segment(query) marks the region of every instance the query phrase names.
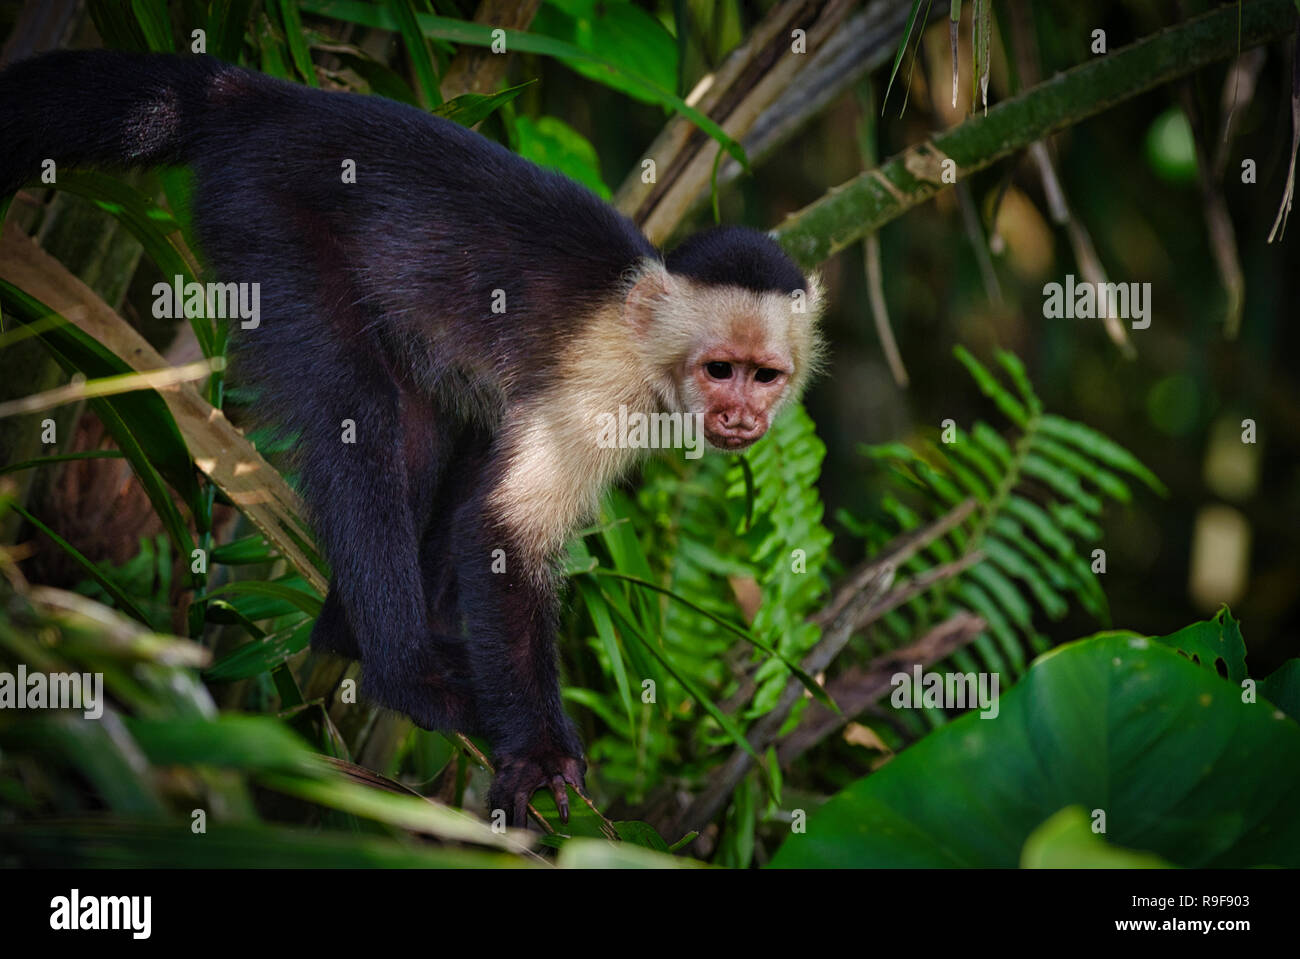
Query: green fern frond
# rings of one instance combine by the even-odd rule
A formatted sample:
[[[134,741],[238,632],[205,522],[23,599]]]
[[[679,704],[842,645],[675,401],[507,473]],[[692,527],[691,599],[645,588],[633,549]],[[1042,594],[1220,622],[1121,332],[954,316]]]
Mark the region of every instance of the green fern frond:
[[[766,438],[747,456],[755,491],[754,523],[742,538],[751,548],[750,556],[762,600],[750,627],[757,638],[796,662],[820,639],[820,630],[807,619],[824,598],[828,583],[824,572],[832,537],[822,521],[824,510],[816,485],[826,448],[816,434],[813,422],[801,406],[776,419]],[[757,688],[749,711],[758,716],[772,709],[789,679],[789,671],[779,659],[767,658],[754,676]],[[742,467],[732,466],[727,497],[733,501],[744,495]]]
[[[981,420],[964,431],[947,422],[942,444],[926,438],[913,446],[897,442],[864,448],[865,455],[882,466],[890,489],[879,505],[887,528],[868,539],[869,551],[895,535],[912,530],[970,497],[978,504],[971,518],[904,563],[898,574],[910,577],[980,551],[982,559],[946,583],[917,597],[886,617],[877,631],[891,647],[911,642],[928,627],[964,607],[986,619],[987,631],[952,660],[964,672],[977,662],[983,669],[1020,675],[1029,657],[1049,646],[1036,624],[1040,614],[1051,620],[1063,618],[1074,604],[1105,622],[1109,615],[1106,598],[1090,561],[1102,531],[1097,521],[1107,501],[1130,502],[1129,476],[1161,494],[1165,487],[1135,456],[1094,429],[1044,411],[1023,364],[1012,352],[996,351],[994,368],[984,364],[959,346],[953,352],[980,390],[1011,424],[1005,435]]]

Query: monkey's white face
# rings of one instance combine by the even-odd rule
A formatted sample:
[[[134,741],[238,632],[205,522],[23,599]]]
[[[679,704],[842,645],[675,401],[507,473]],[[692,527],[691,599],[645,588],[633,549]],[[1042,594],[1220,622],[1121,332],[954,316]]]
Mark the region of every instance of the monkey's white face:
[[[788,397],[799,370],[797,326],[808,317],[791,315],[791,297],[774,293],[757,293],[736,288],[696,288],[693,307],[701,322],[696,326],[695,347],[688,353],[682,373],[682,395],[690,412],[702,415],[705,438],[712,447],[726,452],[740,452],[765,435],[776,412]]]
[[[816,328],[821,292],[814,279],[805,295],[753,291],[739,287],[707,285],[653,269],[646,272],[628,297],[628,315],[652,368],[663,371],[653,385],[666,407],[702,417],[704,435],[711,448],[734,453],[748,448],[765,434],[784,402],[797,397],[818,360],[821,345]]]
[[[731,452],[744,450],[764,435],[788,385],[793,369],[791,358],[768,351],[753,353],[737,349],[733,344],[724,343],[702,351],[689,361],[688,376],[691,388],[687,392],[692,411],[702,415],[705,439],[716,449]]]

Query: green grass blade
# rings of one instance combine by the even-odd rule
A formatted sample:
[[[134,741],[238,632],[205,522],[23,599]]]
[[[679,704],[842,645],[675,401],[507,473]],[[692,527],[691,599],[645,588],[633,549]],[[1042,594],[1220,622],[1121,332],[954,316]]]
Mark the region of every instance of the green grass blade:
[[[884,112],[892,86],[896,78],[903,58],[906,52],[911,35],[915,26],[920,6],[922,0],[913,0],[908,22],[900,39],[887,85],[886,93],[882,99],[881,112],[882,117]]]
[[[255,580],[242,580],[224,584],[208,594],[208,597],[249,595],[272,598],[286,601],[312,618],[319,617],[324,601],[313,593],[278,582]]]
[[[66,462],[90,459],[122,458],[122,452],[115,450],[91,450],[73,453],[49,455],[0,467],[0,475],[62,462]]]
[[[150,625],[148,617],[122,589],[104,575],[98,566],[87,558],[74,546],[24,508],[16,503],[10,503],[9,507],[21,516],[29,523],[47,536],[53,543],[70,557],[79,567],[111,597],[119,609],[146,626]]]
[[[423,104],[426,109],[432,109],[442,103],[436,70],[428,43],[417,19],[417,12],[411,0],[387,0],[387,9],[394,20],[401,35],[417,79],[417,86],[423,97]]]

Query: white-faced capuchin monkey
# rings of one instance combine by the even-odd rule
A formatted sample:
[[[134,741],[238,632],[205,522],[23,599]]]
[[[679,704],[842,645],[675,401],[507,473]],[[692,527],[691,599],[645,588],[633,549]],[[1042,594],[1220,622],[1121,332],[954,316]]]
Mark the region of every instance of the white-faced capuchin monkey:
[[[0,73],[0,196],[36,178],[43,164],[120,168],[188,163],[194,173],[193,216],[199,248],[221,282],[260,284],[260,324],[232,331],[232,379],[256,390],[255,414],[294,435],[302,490],[333,577],[312,646],[361,660],[364,694],[430,728],[486,736],[498,768],[488,803],[521,826],[533,791],[550,787],[566,820],[569,786],[583,790],[586,765],[574,725],[562,709],[553,641],[558,609],[557,551],[638,453],[597,443],[597,418],[619,412],[699,414],[708,444],[723,451],[742,451],[764,434],[777,410],[799,396],[818,359],[820,292],[765,234],[737,227],[707,230],[663,255],[626,219],[583,187],[451,122],[380,97],[317,90],[269,78],[210,58],[89,51],[49,53]],[[354,423],[354,442],[344,442],[345,421]]]

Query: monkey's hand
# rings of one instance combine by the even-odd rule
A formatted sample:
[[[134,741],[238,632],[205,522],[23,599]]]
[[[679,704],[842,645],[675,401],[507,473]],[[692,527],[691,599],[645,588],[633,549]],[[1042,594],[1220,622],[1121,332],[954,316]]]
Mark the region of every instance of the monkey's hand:
[[[549,787],[554,797],[561,821],[567,823],[569,818],[568,787],[572,786],[579,795],[586,797],[584,777],[587,765],[581,756],[570,755],[565,752],[539,750],[525,755],[497,757],[497,770],[489,795],[489,809],[505,809],[510,826],[523,827],[527,822],[527,806],[533,794],[541,788]]]

